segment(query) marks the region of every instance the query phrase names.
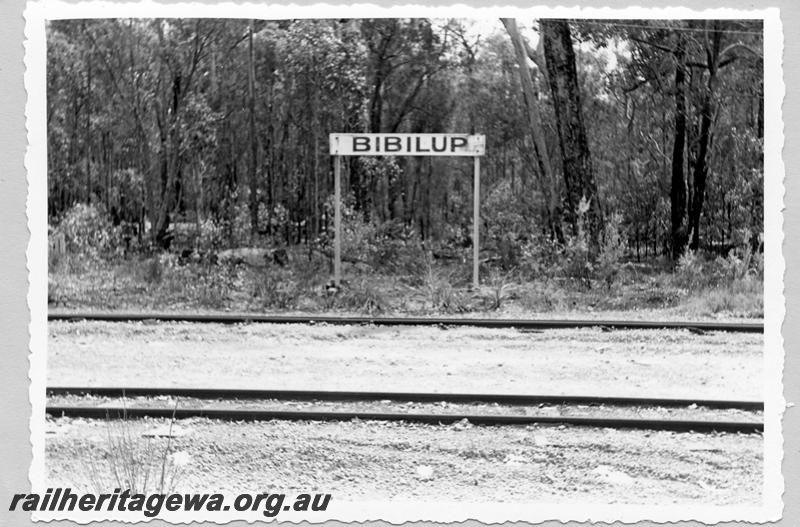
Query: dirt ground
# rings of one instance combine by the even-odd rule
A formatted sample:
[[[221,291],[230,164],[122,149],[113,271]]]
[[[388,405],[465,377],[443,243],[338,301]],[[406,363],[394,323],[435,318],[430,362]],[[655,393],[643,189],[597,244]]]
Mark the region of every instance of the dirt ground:
[[[758,504],[761,498],[763,439],[760,434],[697,434],[559,426],[478,427],[464,421],[446,426],[368,421],[235,423],[200,419],[177,420],[166,459],[168,421],[160,419],[116,421],[59,418],[46,421],[46,464],[52,484],[86,488],[115,485],[111,474],[119,470],[119,456],[112,455],[115,435],[127,437],[127,450],[144,451],[144,460],[170,459],[169,471],[179,476],[171,490],[239,492],[279,488],[291,492],[323,490],[342,500],[423,499],[524,502],[537,501],[648,504]],[[49,327],[47,385],[66,385],[461,392],[639,396],[689,398],[760,399],[763,335],[757,334],[708,333],[700,336],[687,331],[649,330],[604,332],[598,329],[556,330],[530,333],[509,329],[246,324],[233,326],[175,323],[50,322]],[[557,408],[536,408],[536,412],[562,412]],[[683,409],[676,414],[684,417],[699,410]]]
[[[524,333],[513,329],[341,326],[252,324],[229,326],[211,324],[159,323],[50,322],[49,327],[47,385],[126,386],[405,391],[638,396],[761,400],[763,334],[713,333],[699,335],[681,330],[640,330],[604,332],[599,329],[550,330],[539,333]]]
[[[757,505],[761,499],[763,441],[761,435],[705,434],[614,430],[563,426],[539,426],[477,427],[462,423],[447,426],[355,421],[334,423],[273,421],[257,423],[236,423],[191,419],[176,422],[170,449],[168,472],[177,476],[169,490],[237,492],[285,489],[289,492],[325,491],[342,500],[387,499],[528,502],[532,501],[649,504]],[[47,421],[46,462],[52,484],[94,491],[92,480],[113,489],[113,463],[107,453],[108,422],[61,418]],[[135,441],[169,427],[165,419],[127,421],[125,433]],[[166,438],[147,439],[152,453],[165,450]]]

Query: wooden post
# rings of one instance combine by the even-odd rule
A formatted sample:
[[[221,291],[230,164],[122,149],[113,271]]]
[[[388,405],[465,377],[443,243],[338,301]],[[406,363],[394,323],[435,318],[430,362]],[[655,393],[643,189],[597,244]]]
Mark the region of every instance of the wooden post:
[[[335,216],[334,220],[335,226],[334,249],[334,283],[337,288],[340,286],[341,278],[341,236],[342,238],[341,219],[341,156],[337,155],[334,159],[335,195]]]
[[[480,247],[479,236],[480,225],[479,220],[480,180],[480,165],[479,156],[474,156],[474,185],[473,208],[473,289],[479,288],[479,251]]]

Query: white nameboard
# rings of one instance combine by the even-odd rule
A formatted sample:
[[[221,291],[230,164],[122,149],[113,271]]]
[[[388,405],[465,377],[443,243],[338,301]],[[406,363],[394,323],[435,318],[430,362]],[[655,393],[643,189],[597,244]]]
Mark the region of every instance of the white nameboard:
[[[364,134],[332,133],[330,137],[330,154],[346,156],[390,156],[394,155],[413,156],[481,156],[485,154],[485,135],[451,134]]]

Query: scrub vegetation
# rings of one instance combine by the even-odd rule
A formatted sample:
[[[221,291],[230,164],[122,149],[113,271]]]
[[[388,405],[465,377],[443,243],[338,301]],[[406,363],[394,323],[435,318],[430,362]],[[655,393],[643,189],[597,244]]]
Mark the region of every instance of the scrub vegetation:
[[[99,19],[48,22],[48,209],[50,252],[50,303],[59,308],[268,311],[524,316],[570,312],[651,311],[680,317],[763,317],[763,66],[759,20],[501,20],[491,21],[408,19],[351,20]],[[471,289],[472,165],[460,158],[348,157],[342,165],[344,284],[332,288],[333,166],[326,141],[330,133],[485,133],[487,154],[482,158],[480,231],[481,288]]]

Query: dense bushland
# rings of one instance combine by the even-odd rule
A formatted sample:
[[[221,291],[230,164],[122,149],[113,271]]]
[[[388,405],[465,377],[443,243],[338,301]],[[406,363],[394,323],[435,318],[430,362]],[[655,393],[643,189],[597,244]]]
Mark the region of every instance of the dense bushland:
[[[48,22],[48,210],[50,230],[51,301],[69,306],[300,310],[346,310],[381,312],[561,311],[579,309],[685,309],[687,314],[761,316],[763,211],[763,67],[760,23],[752,20],[540,20],[535,22],[409,19],[260,20],[194,19],[97,19]],[[330,132],[465,132],[486,134],[488,151],[481,161],[481,289],[469,292],[472,203],[471,164],[455,158],[347,158],[343,165],[345,287],[327,287],[332,265],[333,167],[326,143]]]

